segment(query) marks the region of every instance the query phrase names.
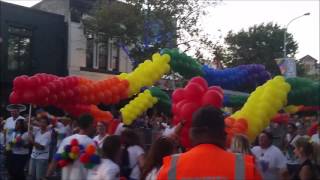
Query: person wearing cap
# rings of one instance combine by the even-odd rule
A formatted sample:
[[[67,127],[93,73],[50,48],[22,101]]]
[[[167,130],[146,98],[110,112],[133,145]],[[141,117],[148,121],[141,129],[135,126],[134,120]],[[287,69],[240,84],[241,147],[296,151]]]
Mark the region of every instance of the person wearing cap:
[[[225,149],[226,136],[224,118],[221,111],[211,106],[206,106],[201,108],[193,114],[193,118],[190,131],[190,135],[191,141],[194,147],[185,153],[168,156],[163,159],[163,165],[160,170],[157,178],[158,180],[185,179],[259,179],[261,178],[258,172],[255,168],[255,164],[252,156],[249,155],[235,154],[228,152]]]
[[[4,145],[7,145],[9,141],[9,139],[7,138],[11,137],[12,134],[15,129],[16,121],[19,119],[24,119],[24,117],[20,116],[20,113],[25,110],[25,106],[23,105],[16,104],[12,104],[7,106],[7,111],[9,111],[11,115],[11,117],[7,118],[4,125]]]

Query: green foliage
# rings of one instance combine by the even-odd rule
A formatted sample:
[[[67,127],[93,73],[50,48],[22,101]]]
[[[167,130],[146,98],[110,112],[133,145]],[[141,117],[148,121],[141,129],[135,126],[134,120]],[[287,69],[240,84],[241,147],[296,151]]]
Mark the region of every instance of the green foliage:
[[[206,7],[213,6],[220,0],[205,1],[199,0],[126,0],[121,2],[112,0],[100,0],[92,10],[89,17],[84,19],[84,24],[86,32],[95,34],[102,42],[107,42],[111,37],[117,44],[121,43],[129,47],[130,54],[135,60],[142,61],[151,57],[152,53],[156,52],[163,48],[173,48],[179,45],[184,46],[187,52],[195,47],[191,44],[196,42],[200,46],[195,50],[198,57],[203,57],[202,54],[206,51],[204,47],[209,48],[214,47],[214,43],[208,39],[208,36],[204,35],[202,30],[198,23],[200,17],[206,13]],[[146,43],[146,37],[149,39],[156,39],[158,40]],[[144,47],[147,43],[148,47]]]
[[[279,25],[271,23],[265,24],[255,25],[251,27],[247,30],[242,30],[236,33],[230,31],[225,39],[225,43],[227,44],[227,52],[224,59],[222,59],[224,64],[228,66],[236,66],[242,64],[261,64],[265,65],[267,70],[273,74],[271,75],[276,75],[280,74],[279,69],[274,59],[283,57],[283,43],[284,29],[279,26]],[[287,33],[287,53],[289,57],[293,57],[297,51],[298,45],[294,40],[292,34]]]

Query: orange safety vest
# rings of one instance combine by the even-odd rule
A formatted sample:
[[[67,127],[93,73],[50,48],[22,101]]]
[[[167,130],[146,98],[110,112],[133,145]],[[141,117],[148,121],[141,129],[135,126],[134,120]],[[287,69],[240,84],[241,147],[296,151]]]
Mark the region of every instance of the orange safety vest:
[[[198,179],[205,180],[215,180],[217,179],[222,180],[229,179],[227,180],[240,179],[240,180],[247,179],[251,180],[254,179],[262,179],[255,167],[254,157],[248,155],[236,154],[230,153],[214,145],[210,144],[201,144],[189,150],[188,152],[165,157],[163,160],[163,165],[159,171],[157,179],[160,180],[194,180]]]

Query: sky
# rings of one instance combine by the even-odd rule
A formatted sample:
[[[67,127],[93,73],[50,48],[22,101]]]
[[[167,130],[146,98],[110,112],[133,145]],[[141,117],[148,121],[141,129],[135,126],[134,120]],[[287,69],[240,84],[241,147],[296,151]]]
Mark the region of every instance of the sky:
[[[319,18],[320,0],[245,0],[224,0],[215,7],[209,9],[209,14],[201,20],[203,25],[202,25],[206,32],[210,34],[212,38],[218,40],[219,36],[223,37],[231,30],[236,32],[244,28],[245,29],[256,24],[273,22],[283,27],[292,19],[305,13],[310,12],[310,16],[304,16],[292,22],[288,28],[288,32],[293,34],[294,39],[298,42],[299,47],[296,56],[298,59],[306,55],[310,55],[319,60],[319,33]],[[41,0],[0,0],[29,7],[39,2]]]

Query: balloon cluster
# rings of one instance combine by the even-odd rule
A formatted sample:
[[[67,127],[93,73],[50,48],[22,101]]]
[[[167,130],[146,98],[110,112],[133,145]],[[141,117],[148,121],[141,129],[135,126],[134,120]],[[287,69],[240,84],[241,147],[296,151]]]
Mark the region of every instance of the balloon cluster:
[[[252,142],[258,134],[265,128],[267,127],[271,120],[283,106],[287,104],[287,95],[291,88],[289,84],[285,80],[282,76],[277,76],[271,80],[267,81],[266,83],[261,86],[257,87],[255,91],[251,93],[247,101],[242,108],[242,109],[236,112],[231,117],[237,120],[242,119],[247,120],[248,126],[248,130],[247,135]]]
[[[156,87],[152,87],[149,89],[153,97],[156,97],[158,100],[157,104],[159,108],[160,108],[162,112],[169,114],[171,113],[171,100],[168,94],[160,89],[161,88]]]
[[[157,103],[158,99],[152,96],[150,90],[145,90],[145,91],[141,93],[134,99],[129,102],[126,106],[121,109],[120,110],[120,111],[122,115],[123,123],[127,125],[129,125],[139,116],[149,108],[153,107],[153,105]]]
[[[293,90],[289,93],[288,98],[288,104],[295,105],[315,106],[320,105],[320,82],[314,81],[305,78],[301,78],[295,77],[297,78],[290,78],[286,80],[291,86]]]
[[[208,87],[206,80],[200,77],[193,77],[184,88],[179,88],[174,91],[172,95],[172,111],[174,116],[172,124],[177,124],[182,121],[185,121],[185,124],[181,132],[180,138],[181,142],[184,147],[190,147],[189,132],[188,132],[191,126],[192,118],[192,114],[198,109],[203,106],[210,105],[217,108],[221,108],[223,101],[223,92],[221,88],[216,86]]]
[[[127,98],[128,81],[124,80],[120,80],[119,78],[115,77],[108,79],[95,82],[91,80],[81,77],[74,76],[64,77],[58,77],[53,75],[41,73],[30,77],[24,75],[16,77],[13,82],[13,91],[10,96],[10,101],[13,103],[27,103],[44,106],[48,105],[71,104],[97,104],[101,103],[110,104],[114,104],[118,103],[122,99]]]
[[[77,139],[72,139],[69,145],[64,146],[64,151],[61,153],[59,153],[55,154],[54,159],[56,160],[59,167],[62,168],[70,164],[71,164],[80,157],[80,155],[84,149],[85,148],[81,145],[79,143]]]
[[[164,54],[169,54],[172,60],[171,62],[170,60],[170,65],[173,71],[176,72],[177,72],[184,77],[184,78],[189,79],[196,76],[201,76],[203,75],[203,71],[201,70],[201,66],[196,60],[189,56],[184,53],[179,52],[179,50],[177,49],[163,49],[162,52]]]
[[[170,56],[166,54],[162,55],[158,54],[160,53],[156,53],[152,55],[152,62],[151,60],[147,60],[140,64],[139,65],[134,71],[128,74],[127,73],[123,73],[118,76],[121,77],[119,78],[128,80],[130,85],[129,88],[129,96],[139,93],[141,88],[147,86],[152,86],[156,81],[160,80],[162,76],[170,71],[170,67],[169,64],[170,60]]]
[[[231,117],[227,117],[226,119],[225,117],[225,131],[227,134],[227,147],[229,147],[231,143],[231,141],[234,135],[238,134],[242,134],[246,135],[247,133],[248,128],[248,124],[246,120],[241,118],[237,120]]]
[[[84,153],[80,156],[80,161],[83,165],[84,163],[85,168],[90,169],[91,169],[97,165],[100,164],[101,160],[99,156],[97,155],[97,151],[95,146],[91,144],[87,146]]]
[[[21,136],[17,136],[9,143],[9,147],[7,148],[11,149],[13,147],[22,147],[24,145],[24,141],[22,140]]]
[[[207,81],[209,85],[216,85],[222,87],[223,89],[243,91],[247,91],[253,89],[258,86],[263,84],[264,83],[269,79],[270,79],[270,74],[268,73],[263,65],[255,64],[252,64],[248,65],[242,65],[232,68],[222,69],[224,70],[214,69],[207,66],[203,66],[202,69],[204,73],[204,77]]]

